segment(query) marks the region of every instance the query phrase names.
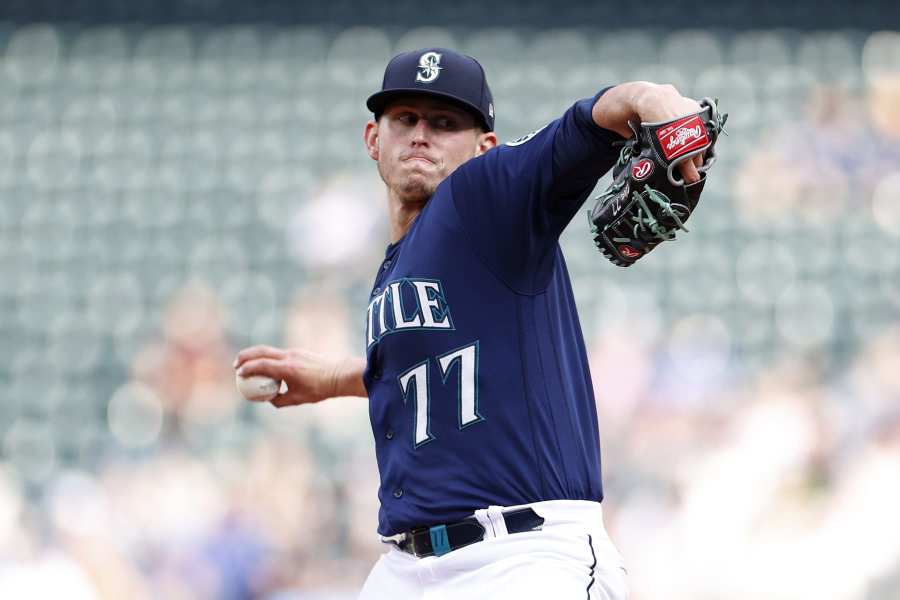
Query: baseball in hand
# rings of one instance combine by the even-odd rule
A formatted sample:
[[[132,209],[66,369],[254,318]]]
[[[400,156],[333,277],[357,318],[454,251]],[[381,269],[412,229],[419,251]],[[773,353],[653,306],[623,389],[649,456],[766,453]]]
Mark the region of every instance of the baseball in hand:
[[[269,377],[257,375],[246,377],[246,378],[236,374],[236,384],[239,391],[246,399],[257,402],[267,402],[273,399],[278,395],[281,388],[281,382]]]

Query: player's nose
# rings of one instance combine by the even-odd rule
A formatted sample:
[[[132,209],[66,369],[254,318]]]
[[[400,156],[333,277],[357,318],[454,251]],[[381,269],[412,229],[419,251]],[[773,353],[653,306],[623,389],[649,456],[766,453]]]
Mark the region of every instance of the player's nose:
[[[428,128],[429,127],[426,119],[419,119],[414,127],[412,131],[412,143],[415,145],[421,145],[425,144],[427,145],[430,132]]]

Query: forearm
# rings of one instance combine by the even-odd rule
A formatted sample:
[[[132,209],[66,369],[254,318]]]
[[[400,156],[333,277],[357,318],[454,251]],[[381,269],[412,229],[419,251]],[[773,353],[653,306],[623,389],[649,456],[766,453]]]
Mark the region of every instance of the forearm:
[[[334,384],[334,397],[352,396],[367,397],[368,394],[363,381],[363,376],[366,366],[366,359],[357,357],[352,357],[344,360],[339,364],[335,371]]]
[[[366,367],[365,359],[353,357],[338,358],[302,348],[284,349],[263,345],[245,348],[238,355],[233,365],[239,377],[262,376],[284,381],[287,385],[287,391],[271,400],[272,404],[279,407],[319,402],[328,398],[349,396],[368,397],[362,378]]]
[[[661,86],[648,82],[638,81],[619,84],[605,92],[594,105],[592,111],[592,117],[596,124],[604,128],[615,132],[626,138],[632,137],[633,133],[628,125],[629,121],[640,123],[641,107],[646,104],[649,98],[658,93]]]

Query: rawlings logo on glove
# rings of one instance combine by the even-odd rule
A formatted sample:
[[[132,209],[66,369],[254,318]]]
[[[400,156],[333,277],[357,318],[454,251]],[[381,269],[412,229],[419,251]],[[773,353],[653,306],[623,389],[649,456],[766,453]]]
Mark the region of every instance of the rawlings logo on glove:
[[[613,183],[596,200],[594,208],[588,212],[595,244],[607,258],[617,265],[628,267],[663,241],[675,239],[676,231],[688,231],[684,225],[695,209],[706,180],[706,173],[715,161],[715,145],[728,117],[718,112],[717,101],[705,97],[700,103],[702,108],[700,112],[662,123],[644,123],[638,128],[630,124],[636,135],[622,143],[623,147],[613,171]],[[675,169],[683,162],[701,154],[704,162],[698,169],[701,179],[691,185],[675,177]]]
[[[666,160],[671,160],[690,151],[708,144],[709,139],[698,114],[676,121],[671,125],[657,130],[657,138],[664,150]]]
[[[640,159],[632,168],[632,176],[634,179],[639,181],[645,179],[653,172],[654,168],[653,160],[645,159]]]

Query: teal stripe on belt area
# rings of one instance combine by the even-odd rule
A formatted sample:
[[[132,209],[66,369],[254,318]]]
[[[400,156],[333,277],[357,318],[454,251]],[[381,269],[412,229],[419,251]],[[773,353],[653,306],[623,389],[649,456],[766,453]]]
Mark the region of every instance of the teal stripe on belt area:
[[[451,551],[451,549],[448,538],[446,525],[432,526],[429,531],[431,542],[433,552],[435,556],[441,556]]]

